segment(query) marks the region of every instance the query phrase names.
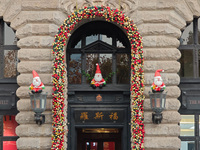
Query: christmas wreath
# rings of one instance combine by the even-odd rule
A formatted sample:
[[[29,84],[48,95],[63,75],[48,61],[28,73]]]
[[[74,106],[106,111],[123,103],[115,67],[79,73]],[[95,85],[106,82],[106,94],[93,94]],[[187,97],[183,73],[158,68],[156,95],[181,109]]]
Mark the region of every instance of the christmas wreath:
[[[80,9],[76,11],[70,15],[68,17],[60,27],[57,34],[56,34],[52,52],[54,56],[53,65],[53,94],[52,92],[53,99],[52,103],[53,103],[52,109],[53,119],[52,128],[53,126],[52,143],[51,150],[64,150],[64,137],[67,136],[68,131],[65,129],[67,120],[65,115],[66,107],[64,110],[65,104],[65,99],[64,92],[65,94],[66,72],[66,67],[64,59],[65,53],[64,48],[66,44],[66,41],[69,37],[71,32],[78,23],[85,19],[100,17],[104,19],[109,22],[115,22],[125,30],[128,38],[131,44],[131,89],[130,87],[131,95],[131,99],[130,103],[131,111],[131,149],[144,150],[144,126],[143,122],[144,116],[143,106],[144,94],[143,96],[144,84],[143,61],[144,61],[143,56],[141,37],[134,23],[126,16],[122,12],[117,9],[111,9],[110,7],[100,6],[101,7],[94,6],[91,7],[85,7],[84,9]]]

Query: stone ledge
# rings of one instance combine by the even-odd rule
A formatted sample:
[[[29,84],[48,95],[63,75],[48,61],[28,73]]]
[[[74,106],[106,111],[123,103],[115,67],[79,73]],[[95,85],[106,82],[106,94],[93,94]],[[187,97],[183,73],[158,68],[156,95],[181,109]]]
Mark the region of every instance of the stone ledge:
[[[148,136],[166,136],[164,137],[169,136],[174,136],[176,137],[180,135],[180,126],[177,124],[157,124],[159,125],[151,124],[145,124],[145,137]]]
[[[151,149],[155,149],[164,150],[162,149],[170,150],[179,149],[181,145],[181,140],[177,137],[145,137],[144,140],[144,146],[146,150],[146,148]]]
[[[155,48],[153,47],[158,48],[175,48],[179,47],[180,43],[180,42],[177,38],[166,36],[159,35],[159,36],[152,35],[150,36],[143,36],[143,42],[144,48]]]
[[[178,60],[181,56],[180,50],[179,50],[176,48],[143,48],[143,52],[145,61],[148,60]]]
[[[32,36],[24,38],[20,39],[17,43],[17,46],[21,48],[51,48],[54,41],[54,37],[48,36]]]
[[[23,73],[32,73],[32,70],[35,70],[38,74],[41,73],[51,73],[49,74],[53,73],[53,67],[52,63],[53,65],[52,61],[22,61],[19,63],[18,64],[17,68],[18,72]]]
[[[20,137],[17,141],[17,148],[20,150],[47,150],[51,149],[51,136],[47,137],[39,137],[41,138],[37,137]]]
[[[21,137],[50,137],[52,133],[52,124],[43,124],[39,126],[36,124],[25,124],[27,125],[22,124],[22,125],[17,126],[16,130],[16,134]]]
[[[162,112],[163,116],[163,118],[161,124],[158,125],[166,124],[170,123],[170,124],[174,123],[172,124],[178,124],[180,122],[181,118],[180,114],[176,111],[168,111],[166,110]],[[144,114],[144,124],[152,124],[152,115],[153,111],[149,112],[150,111],[145,111]],[[154,124],[155,126],[158,124]]]
[[[163,61],[165,60],[161,61],[163,60],[157,61],[147,60],[145,61],[144,62],[144,73],[148,73],[152,72],[150,73],[157,71],[155,70],[160,69],[162,68],[165,72],[166,73],[177,73],[180,69],[180,63],[177,61]]]
[[[36,61],[40,60],[47,61],[52,61],[53,59],[52,49],[20,49],[18,52],[18,57],[20,60],[21,61]]]

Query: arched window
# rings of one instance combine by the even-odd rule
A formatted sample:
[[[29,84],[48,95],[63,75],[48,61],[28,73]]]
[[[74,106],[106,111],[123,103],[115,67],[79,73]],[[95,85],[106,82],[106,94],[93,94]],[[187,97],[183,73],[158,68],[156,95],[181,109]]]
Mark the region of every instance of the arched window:
[[[180,103],[181,101],[181,109],[180,107],[179,111],[181,114],[181,120],[180,124],[181,130],[180,134],[181,144],[181,149],[179,150],[185,150],[200,149],[200,129],[199,131],[200,123],[200,72],[200,36],[200,19],[198,18],[194,18],[193,22],[187,26],[185,30],[183,32],[180,40],[180,44],[181,44],[179,48],[181,53],[180,64],[181,62],[181,68],[179,74],[181,78],[181,81],[179,86],[181,90]]]
[[[116,26],[111,23],[102,21],[93,21],[83,25],[75,31],[69,41],[67,50],[68,58],[68,75],[69,85],[80,85],[84,86],[89,84],[90,80],[89,75],[92,79],[95,73],[96,67],[96,63],[99,63],[103,78],[107,80],[107,84],[112,85],[118,85],[129,84],[130,78],[130,56],[129,58],[130,50],[130,44],[124,32]]]

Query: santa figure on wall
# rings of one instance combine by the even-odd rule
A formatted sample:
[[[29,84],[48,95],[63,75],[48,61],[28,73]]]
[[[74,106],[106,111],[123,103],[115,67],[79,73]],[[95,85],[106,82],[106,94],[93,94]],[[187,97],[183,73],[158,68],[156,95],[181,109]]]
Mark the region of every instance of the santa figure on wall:
[[[166,87],[161,77],[160,72],[164,72],[164,70],[160,69],[158,70],[156,70],[154,78],[154,81],[151,87],[153,93],[158,92],[163,92],[164,91]]]
[[[29,88],[30,89],[32,93],[41,93],[44,88],[45,90],[45,87],[43,83],[42,83],[40,78],[35,70],[32,71],[33,77],[33,81]]]
[[[106,81],[103,79],[100,68],[98,62],[96,65],[96,70],[95,75],[91,82],[91,86],[94,88],[98,87],[101,88],[106,85]]]

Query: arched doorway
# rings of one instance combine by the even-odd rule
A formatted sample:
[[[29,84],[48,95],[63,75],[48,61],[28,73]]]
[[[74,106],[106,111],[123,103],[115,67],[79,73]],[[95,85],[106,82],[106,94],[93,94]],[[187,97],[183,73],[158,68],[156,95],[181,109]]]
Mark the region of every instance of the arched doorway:
[[[115,150],[130,149],[130,129],[129,125],[130,115],[130,59],[130,54],[131,50],[129,40],[123,31],[118,27],[115,24],[104,21],[97,20],[86,23],[78,28],[72,35],[68,43],[66,53],[67,51],[68,85],[68,118],[70,122],[69,129],[69,149],[72,150],[91,150],[89,149],[101,150],[108,149],[105,147],[110,147],[110,149]],[[94,78],[96,67],[96,63],[99,64],[103,78],[107,79],[107,83],[105,87],[101,88],[98,87],[94,89],[90,85],[91,80],[89,77]]]
[[[103,6],[99,7],[93,6],[91,7],[86,7],[83,9],[78,10],[73,13],[65,21],[60,27],[58,33],[55,37],[55,41],[53,44],[53,52],[54,56],[53,65],[53,103],[52,107],[53,117],[53,121],[52,148],[57,148],[62,149],[64,146],[64,137],[66,132],[69,146],[73,142],[73,146],[68,149],[75,149],[75,143],[77,139],[77,132],[76,130],[79,126],[78,122],[83,118],[82,115],[89,114],[96,115],[93,118],[101,119],[101,114],[108,114],[105,116],[109,117],[118,114],[122,114],[116,117],[123,119],[117,121],[109,119],[115,123],[120,123],[116,126],[109,126],[109,123],[104,122],[105,126],[100,125],[92,126],[92,128],[110,128],[120,131],[123,140],[131,144],[124,145],[122,140],[122,146],[129,146],[133,149],[144,149],[144,126],[143,121],[144,117],[143,108],[143,103],[144,97],[143,93],[144,89],[143,56],[141,37],[137,30],[137,28],[129,18],[116,9],[111,9],[108,7]],[[84,77],[79,71],[76,72],[84,85],[82,86],[74,84],[71,84],[72,87],[67,86],[67,90],[68,98],[65,94],[66,81],[65,76],[66,72],[65,67],[65,45],[70,45],[72,49],[79,45],[80,38],[74,44],[70,44],[70,39],[74,39],[69,35],[75,34],[76,28],[86,21],[95,21],[96,18],[104,21],[102,22],[110,22],[120,28],[119,33],[123,33],[127,37],[112,37],[113,41],[116,41],[111,44],[101,41],[102,37],[108,38],[106,41],[110,38],[109,30],[103,30],[93,34],[98,34],[98,41],[86,44],[86,36],[84,41],[81,42],[83,47],[76,52],[72,51],[73,55],[77,53],[81,58],[81,72],[86,71],[83,64],[86,64],[87,53],[100,62],[102,56],[107,59],[107,58],[113,62],[116,62],[117,58],[116,54],[125,53],[127,52],[116,48],[117,38],[126,49],[129,44],[131,52],[130,57],[130,76],[130,84],[123,89],[123,85],[117,85],[117,72],[116,67],[113,67],[115,63],[111,63],[113,64],[111,69],[106,72],[112,77],[108,83],[111,82],[110,86],[108,85],[102,89],[96,88],[95,90],[100,93],[94,97],[94,93],[92,99],[97,101],[87,101],[93,105],[89,105],[96,111],[88,110],[89,112],[83,112],[82,109],[87,110],[86,104],[78,105],[79,101],[83,102],[83,100],[91,100],[91,92],[86,89],[91,88],[84,78],[89,76],[86,72]],[[104,49],[101,53],[95,54],[93,50],[96,46],[97,49]],[[69,61],[78,59],[78,57],[73,57],[67,54],[67,60]],[[69,109],[67,112],[69,118],[65,118],[66,113],[65,112],[67,103],[69,103]],[[115,107],[113,100],[120,101],[118,106]],[[65,131],[65,123],[68,123],[69,130]],[[106,103],[113,104],[106,108]],[[130,114],[130,121],[128,118],[125,114]],[[70,75],[78,83],[80,81]],[[82,129],[89,127],[87,123],[86,127],[81,126]],[[86,121],[82,119],[81,123],[85,123]],[[124,42],[127,38],[130,42]],[[111,59],[107,55],[110,52]],[[110,106],[111,112],[107,111]],[[113,94],[118,94],[120,94],[114,97]],[[114,33],[118,36],[118,31]],[[121,91],[120,93],[114,93],[117,91]],[[121,101],[125,105],[120,105]],[[104,111],[99,111],[102,109],[107,109]],[[88,124],[90,119],[86,119]],[[113,27],[110,31],[114,30],[114,25]],[[76,67],[80,63],[76,63]],[[87,94],[86,98],[83,94]],[[130,130],[128,131],[129,126],[130,124]],[[71,138],[72,134],[76,136],[72,137]],[[103,96],[107,97],[105,100]],[[106,55],[100,55],[106,53]],[[125,92],[129,90],[131,92]],[[110,94],[106,93],[110,91]],[[107,96],[111,94],[111,97]],[[129,109],[129,103],[131,104]],[[76,121],[78,117],[79,121]],[[123,134],[127,131],[127,134]],[[129,133],[132,136],[128,136]],[[92,61],[88,61],[92,63]],[[74,102],[74,104],[70,104]]]

